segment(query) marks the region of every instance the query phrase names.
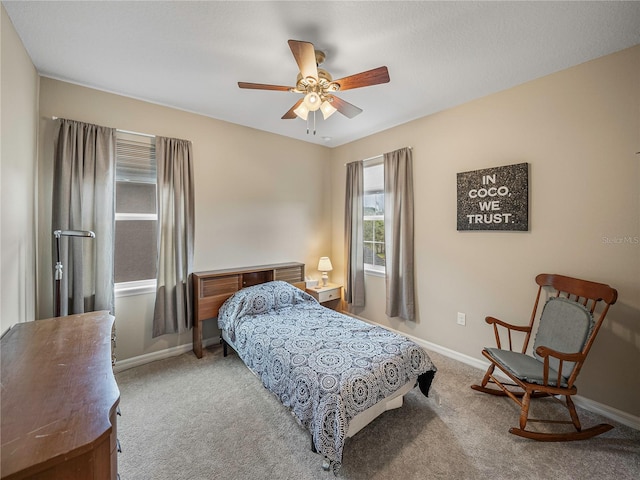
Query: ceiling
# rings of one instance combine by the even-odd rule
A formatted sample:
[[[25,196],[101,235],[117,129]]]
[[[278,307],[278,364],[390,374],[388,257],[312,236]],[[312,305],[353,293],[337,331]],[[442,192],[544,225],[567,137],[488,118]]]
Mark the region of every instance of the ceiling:
[[[166,2],[144,1],[26,2],[2,1],[34,64],[41,75],[115,93],[310,142],[333,147],[640,43],[640,2],[545,2],[371,1],[255,2],[242,1]],[[301,96],[290,92],[238,89],[237,81],[294,86],[298,69],[286,40],[290,39],[309,41],[327,54],[323,65],[336,79],[381,66],[388,66],[391,83],[350,90],[337,95],[365,111],[351,120],[337,113],[325,121],[317,114],[315,135],[306,133],[306,122],[300,119],[284,120],[280,118]]]

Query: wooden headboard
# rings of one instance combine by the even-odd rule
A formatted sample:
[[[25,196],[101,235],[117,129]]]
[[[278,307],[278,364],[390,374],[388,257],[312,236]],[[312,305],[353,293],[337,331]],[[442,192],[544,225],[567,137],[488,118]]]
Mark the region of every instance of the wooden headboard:
[[[217,317],[220,306],[234,293],[246,287],[276,280],[284,281],[304,290],[305,286],[305,264],[296,262],[291,262],[232,269],[218,270],[192,273],[194,318],[193,325],[193,350],[198,359],[202,357],[202,321]]]

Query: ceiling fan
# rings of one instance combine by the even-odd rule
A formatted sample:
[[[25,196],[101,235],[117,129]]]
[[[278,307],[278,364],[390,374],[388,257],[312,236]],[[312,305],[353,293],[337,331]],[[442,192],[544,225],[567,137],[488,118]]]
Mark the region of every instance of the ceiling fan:
[[[387,66],[380,67],[336,80],[324,69],[318,68],[325,60],[325,53],[315,49],[313,43],[289,39],[288,43],[299,68],[300,72],[297,77],[295,87],[254,83],[238,82],[239,88],[282,91],[304,94],[281,118],[286,119],[291,119],[299,117],[306,121],[310,112],[321,110],[324,120],[337,111],[349,118],[352,118],[361,113],[362,109],[343,100],[335,95],[335,92],[375,85],[390,82]]]

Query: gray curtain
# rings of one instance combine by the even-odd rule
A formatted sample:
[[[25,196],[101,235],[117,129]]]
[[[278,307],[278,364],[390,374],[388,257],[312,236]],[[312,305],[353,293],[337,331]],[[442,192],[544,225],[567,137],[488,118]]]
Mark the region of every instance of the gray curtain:
[[[192,326],[191,297],[191,285],[189,281],[189,274],[192,270],[194,238],[194,210],[193,161],[192,145],[190,141],[161,137],[156,137],[157,181],[158,235],[157,289],[154,313],[153,338],[168,333],[183,333]]]
[[[61,119],[54,153],[54,177],[52,207],[52,230],[87,230],[95,232],[95,238],[64,237],[60,238],[60,259],[63,266],[63,275],[60,287],[60,315],[75,314],[100,310],[114,311],[114,279],[113,274],[114,252],[114,194],[116,129]],[[54,239],[53,246],[53,262],[56,258],[56,243]]]
[[[384,155],[385,199],[385,209],[384,213],[385,229],[386,311],[386,315],[390,317],[400,317],[407,320],[415,320],[414,263],[414,219],[412,153],[411,148],[403,148]]]
[[[365,306],[364,262],[363,201],[364,189],[363,164],[360,160],[346,165],[346,181],[345,222],[345,258],[346,272],[345,299],[348,306],[361,307]]]

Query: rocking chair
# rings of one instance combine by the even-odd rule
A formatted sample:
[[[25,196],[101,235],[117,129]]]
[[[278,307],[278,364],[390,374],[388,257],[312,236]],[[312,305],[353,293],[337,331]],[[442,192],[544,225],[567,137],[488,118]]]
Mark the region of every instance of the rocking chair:
[[[485,348],[482,353],[491,363],[480,385],[472,385],[471,389],[490,394],[508,396],[520,406],[519,428],[512,427],[509,432],[516,435],[540,441],[566,441],[587,439],[613,429],[612,425],[602,424],[583,430],[571,397],[578,392],[574,383],[579,373],[610,306],[617,301],[617,291],[607,285],[554,274],[540,274],[535,278],[539,288],[528,326],[516,326],[492,317],[486,317],[486,323],[493,325],[497,348]],[[531,398],[563,395],[572,421],[565,421],[528,418]],[[552,287],[556,295],[546,301],[543,307],[533,347],[533,357],[526,354],[543,287]],[[546,433],[526,429],[527,421],[574,425],[575,431],[560,433]],[[513,351],[512,332],[522,332],[526,334],[521,352]],[[496,367],[514,383],[509,383],[493,375]],[[500,333],[508,335],[508,350],[502,349]],[[604,302],[599,313],[594,311],[600,301]],[[499,388],[488,386],[489,382]]]

